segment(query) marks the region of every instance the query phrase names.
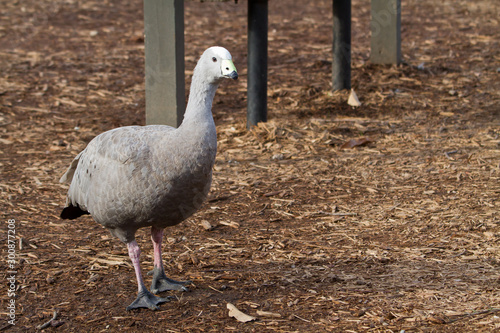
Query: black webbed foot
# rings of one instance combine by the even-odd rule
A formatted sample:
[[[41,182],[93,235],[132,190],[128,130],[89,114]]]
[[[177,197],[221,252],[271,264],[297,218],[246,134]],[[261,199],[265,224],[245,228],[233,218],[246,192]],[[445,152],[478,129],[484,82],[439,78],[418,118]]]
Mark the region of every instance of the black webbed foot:
[[[150,292],[145,289],[139,292],[137,297],[135,301],[130,304],[125,310],[129,310],[139,308],[148,308],[152,310],[159,310],[158,304],[169,302],[174,297],[159,297],[154,295]]]
[[[188,288],[184,286],[191,284],[191,281],[178,281],[168,278],[165,274],[163,269],[156,267],[152,270],[153,278],[151,288],[151,290],[154,294],[169,290],[188,291]]]

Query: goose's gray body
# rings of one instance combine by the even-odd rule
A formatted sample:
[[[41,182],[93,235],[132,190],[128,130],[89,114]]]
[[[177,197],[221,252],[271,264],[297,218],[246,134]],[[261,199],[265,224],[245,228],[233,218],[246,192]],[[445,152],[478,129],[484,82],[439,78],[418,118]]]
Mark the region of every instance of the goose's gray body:
[[[135,240],[136,229],[151,226],[154,249],[154,273],[152,287],[154,293],[170,289],[185,290],[184,283],[171,280],[165,276],[161,256],[161,242],[164,227],[176,225],[194,213],[206,199],[212,181],[212,170],[216,154],[217,145],[216,130],[211,110],[213,99],[221,78],[237,79],[237,74],[228,51],[220,47],[213,47],[205,50],[194,71],[189,98],[183,122],[178,129],[163,125],[137,126],[122,127],[105,132],[94,138],[82,152],[77,155],[60,181],[70,183],[65,207],[60,215],[64,219],[73,219],[85,214],[89,214],[118,238],[126,243],[136,272],[139,294],[137,298],[127,309],[142,307],[157,309],[157,304],[167,300],[150,294],[143,282],[139,262],[140,250]]]
[[[67,199],[67,205],[76,206],[92,215],[95,220],[107,228],[117,237],[125,242],[133,241],[136,230],[143,227],[152,226],[163,228],[177,224],[195,212],[204,201],[210,188],[217,145],[215,127],[213,120],[200,128],[192,129],[182,126],[176,130],[170,127],[159,125],[122,127],[103,133],[92,140],[87,147],[79,154],[66,174],[68,178],[72,177]]]

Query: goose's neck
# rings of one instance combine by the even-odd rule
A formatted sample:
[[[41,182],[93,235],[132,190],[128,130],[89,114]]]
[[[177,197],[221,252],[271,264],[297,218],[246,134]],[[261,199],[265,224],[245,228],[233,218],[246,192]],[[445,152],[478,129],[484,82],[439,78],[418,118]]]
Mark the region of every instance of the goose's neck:
[[[190,127],[194,126],[198,127],[202,125],[208,125],[211,127],[215,128],[211,109],[214,96],[218,87],[218,83],[210,83],[201,75],[200,75],[195,71],[192,80],[189,97],[183,122],[182,121],[181,127]]]

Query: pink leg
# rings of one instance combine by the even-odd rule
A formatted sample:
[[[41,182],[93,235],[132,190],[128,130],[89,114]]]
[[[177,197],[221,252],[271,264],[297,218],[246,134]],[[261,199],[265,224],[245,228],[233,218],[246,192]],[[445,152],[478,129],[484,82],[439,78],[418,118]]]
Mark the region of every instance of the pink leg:
[[[142,276],[140,265],[140,259],[139,261],[141,251],[136,241],[135,240],[127,244],[128,251],[134,268],[138,285],[138,291],[141,292],[145,287]]]
[[[162,241],[164,230],[164,229],[157,228],[153,226],[151,230],[151,238],[153,243],[154,251],[154,267],[156,267],[162,270],[163,270],[163,265],[161,253],[162,251],[161,247],[162,245]]]
[[[148,308],[154,310],[158,310],[158,304],[169,301],[169,298],[164,298],[158,297],[150,293],[145,286],[142,276],[140,265],[140,249],[136,241],[134,240],[127,244],[129,255],[133,264],[137,280],[138,286],[138,295],[135,301],[130,304],[127,308],[127,310],[138,308]]]
[[[154,251],[154,261],[153,278],[151,287],[151,291],[155,294],[165,291],[170,290],[176,290],[185,291],[189,290],[184,286],[191,283],[190,281],[176,281],[169,278],[165,275],[163,263],[161,253],[162,249],[161,248],[164,229],[157,228],[153,226],[151,229],[151,238],[153,243]]]

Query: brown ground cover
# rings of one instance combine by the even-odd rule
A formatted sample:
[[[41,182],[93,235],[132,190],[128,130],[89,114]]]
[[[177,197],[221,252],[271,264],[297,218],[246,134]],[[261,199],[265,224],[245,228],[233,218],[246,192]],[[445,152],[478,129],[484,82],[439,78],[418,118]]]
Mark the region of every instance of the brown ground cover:
[[[500,220],[498,216],[500,189],[500,58],[499,5],[494,1],[403,1],[403,65],[382,66],[369,63],[369,2],[353,0],[353,85],[363,105],[355,109],[346,104],[347,92],[331,93],[331,1],[271,1],[269,25],[269,122],[246,131],[246,1],[222,4],[186,2],[186,66],[188,77],[201,51],[214,44],[230,49],[241,80],[221,85],[214,106],[219,142],[211,199],[197,215],[166,232],[164,257],[167,274],[176,279],[189,279],[195,282],[189,293],[170,293],[178,299],[161,306],[161,311],[124,310],[136,295],[136,282],[125,246],[87,216],[69,223],[58,218],[68,187],[57,182],[73,157],[97,134],[116,127],[144,123],[144,51],[142,1],[0,0],[0,183],[2,279],[7,279],[7,220],[16,219],[17,253],[16,326],[7,324],[7,282],[1,295],[2,331],[33,331],[51,318],[55,309],[60,326],[46,331],[83,332],[153,331],[164,332],[471,332],[492,332],[500,329]],[[152,268],[152,248],[147,229],[136,235],[143,252],[143,270]],[[258,319],[243,324],[228,316],[227,302]],[[366,137],[364,145],[341,149],[346,142]],[[207,221],[214,229],[204,229]]]

